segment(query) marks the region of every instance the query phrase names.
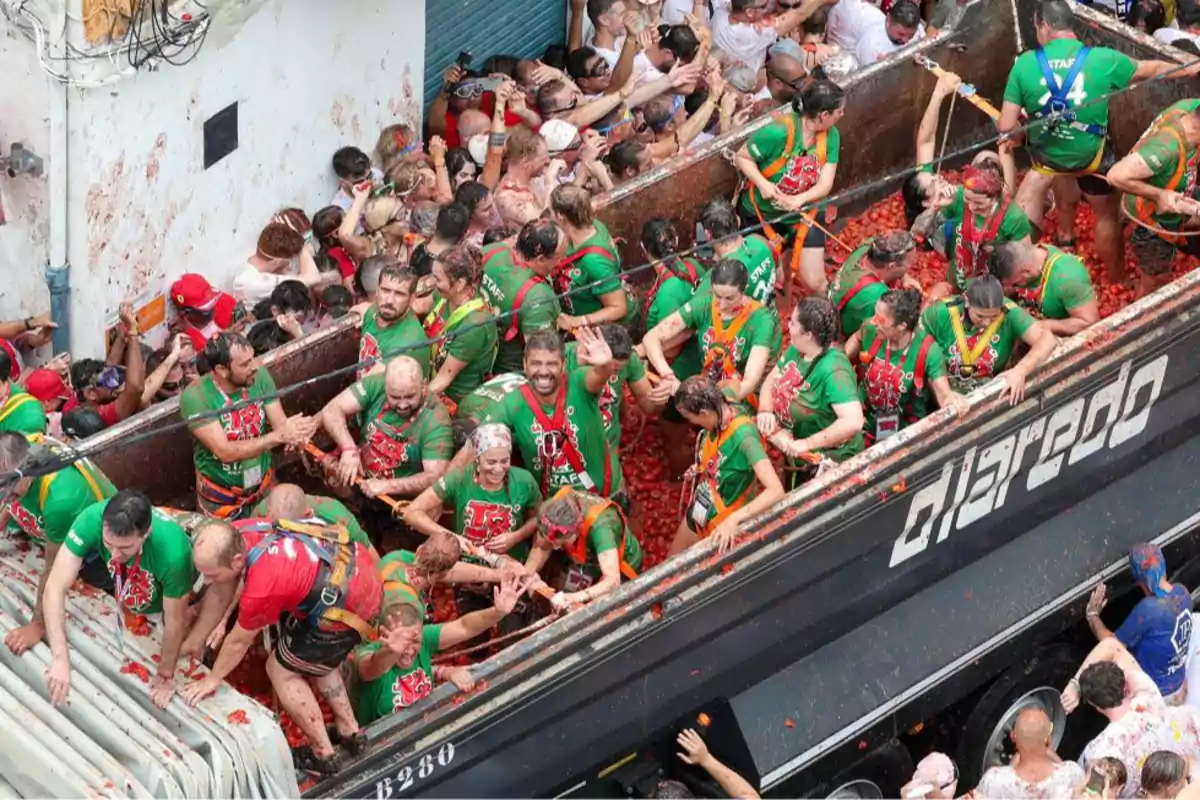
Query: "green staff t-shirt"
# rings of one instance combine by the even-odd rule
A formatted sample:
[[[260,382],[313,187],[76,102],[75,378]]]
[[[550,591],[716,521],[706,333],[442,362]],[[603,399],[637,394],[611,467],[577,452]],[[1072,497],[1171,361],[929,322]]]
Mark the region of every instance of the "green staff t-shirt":
[[[203,376],[195,383],[184,390],[180,402],[180,414],[192,432],[213,423],[212,417],[193,420],[196,415],[224,408],[247,399],[263,398],[274,393],[277,388],[267,368],[258,368],[252,386],[228,396],[216,385],[212,374]],[[251,490],[257,487],[272,467],[273,454],[269,449],[256,456],[234,463],[223,463],[197,438],[193,437],[193,457],[196,471],[221,487]],[[244,407],[222,413],[217,420],[228,441],[247,441],[265,436],[270,429],[265,407],[271,400],[252,402]]]
[[[151,530],[143,545],[141,554],[122,565],[115,564],[103,542],[103,513],[110,500],[105,500],[90,506],[80,513],[66,536],[64,546],[72,553],[84,560],[95,551],[108,565],[108,570],[120,584],[120,601],[132,612],[145,615],[163,612],[163,597],[176,599],[187,597],[194,585],[197,575],[193,562],[191,542],[185,530],[169,515],[157,508],[153,509]]]

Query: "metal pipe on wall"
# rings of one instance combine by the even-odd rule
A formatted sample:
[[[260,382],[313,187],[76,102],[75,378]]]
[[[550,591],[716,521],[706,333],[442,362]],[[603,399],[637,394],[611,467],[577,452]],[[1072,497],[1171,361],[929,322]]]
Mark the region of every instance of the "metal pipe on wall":
[[[49,164],[48,172],[50,221],[48,258],[45,270],[45,278],[50,297],[51,318],[58,325],[53,334],[53,349],[56,354],[70,350],[70,320],[69,219],[68,199],[69,179],[69,84],[55,81],[54,88],[55,96],[51,101]]]

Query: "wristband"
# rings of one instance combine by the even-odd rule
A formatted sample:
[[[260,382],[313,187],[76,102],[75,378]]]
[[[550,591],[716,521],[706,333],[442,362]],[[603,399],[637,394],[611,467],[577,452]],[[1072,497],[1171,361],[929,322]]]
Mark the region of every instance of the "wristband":
[[[338,456],[348,453],[359,453],[359,448],[355,446],[349,446],[351,447],[338,448]]]
[[[492,147],[503,148],[506,142],[507,136],[506,132],[494,132],[489,134],[489,146]]]

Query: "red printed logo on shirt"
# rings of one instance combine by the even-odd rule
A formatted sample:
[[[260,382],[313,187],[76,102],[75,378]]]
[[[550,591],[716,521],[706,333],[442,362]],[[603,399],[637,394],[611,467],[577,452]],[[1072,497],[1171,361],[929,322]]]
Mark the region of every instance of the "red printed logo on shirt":
[[[154,598],[155,591],[151,576],[148,572],[139,568],[126,568],[111,559],[108,564],[108,570],[120,592],[119,599],[132,611],[139,611],[150,605]]]
[[[868,403],[876,412],[893,413],[900,409],[901,394],[904,380],[913,376],[905,374],[902,368],[892,364],[883,359],[874,359],[867,370],[865,383]]]
[[[814,187],[820,178],[821,166],[816,157],[807,155],[798,155],[792,157],[787,163],[784,176],[778,185],[778,190],[787,195],[798,195]]]
[[[411,706],[431,693],[433,685],[423,668],[418,667],[414,670],[395,679],[392,689],[393,693],[393,709],[397,711]]]
[[[10,517],[19,527],[23,531],[28,535],[39,540],[44,538],[43,523],[42,517],[32,514],[17,501],[12,501],[7,506]]]
[[[774,408],[778,421],[786,427],[790,427],[791,421],[791,404],[798,394],[806,389],[811,388],[805,379],[796,363],[791,361],[782,370],[780,376],[775,385],[774,398]],[[797,409],[806,414],[811,412],[806,406]]]
[[[468,502],[464,510],[464,528],[462,533],[472,544],[481,546],[495,537],[511,532],[514,526],[512,508],[505,504],[489,503],[472,500]]]
[[[262,403],[256,402],[244,407],[230,410],[221,415],[220,420],[228,441],[244,441],[258,438],[263,435],[264,425],[264,413]]]
[[[363,362],[369,359],[374,359],[380,357],[380,349],[377,340],[369,333],[364,332],[361,337],[358,358],[359,362]],[[356,377],[361,378],[369,371],[370,367],[364,367],[357,371]]]

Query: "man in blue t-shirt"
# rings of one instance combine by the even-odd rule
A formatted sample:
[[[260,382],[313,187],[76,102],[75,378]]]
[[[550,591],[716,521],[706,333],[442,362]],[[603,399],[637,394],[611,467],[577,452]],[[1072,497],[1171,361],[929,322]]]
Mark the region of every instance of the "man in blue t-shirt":
[[[1186,668],[1192,632],[1192,600],[1187,588],[1167,582],[1165,560],[1160,549],[1154,545],[1142,544],[1131,549],[1130,562],[1133,578],[1145,594],[1115,633],[1106,628],[1099,615],[1107,599],[1104,584],[1098,586],[1090,598],[1087,609],[1087,621],[1099,641],[1112,635],[1132,653],[1141,668],[1155,683],[1168,704],[1182,703],[1186,677]],[[1178,702],[1173,702],[1172,695],[1178,695]]]

